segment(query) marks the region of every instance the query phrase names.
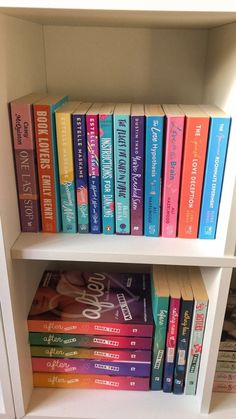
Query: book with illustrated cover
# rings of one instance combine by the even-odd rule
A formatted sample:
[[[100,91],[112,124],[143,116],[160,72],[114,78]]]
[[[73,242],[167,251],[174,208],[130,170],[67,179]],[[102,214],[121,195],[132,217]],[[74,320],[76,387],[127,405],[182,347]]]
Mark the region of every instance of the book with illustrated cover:
[[[95,273],[74,271],[46,271],[43,275],[33,301],[28,318],[28,327],[30,332],[43,332],[104,335],[119,336],[152,337],[153,325],[151,306],[150,278],[148,274],[128,273],[109,273],[99,272]]]

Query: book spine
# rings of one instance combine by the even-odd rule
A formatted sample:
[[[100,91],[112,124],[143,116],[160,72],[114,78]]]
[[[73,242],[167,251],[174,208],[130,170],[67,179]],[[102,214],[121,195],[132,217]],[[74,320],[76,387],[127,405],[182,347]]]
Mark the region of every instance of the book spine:
[[[191,333],[189,349],[187,365],[186,371],[185,386],[185,394],[190,395],[195,395],[196,391],[200,361],[202,349],[204,333],[207,313],[208,302],[204,301],[196,301],[195,299],[195,304],[193,313],[193,317]]]
[[[204,182],[201,207],[201,212],[199,226],[199,238],[204,239],[215,239],[219,208],[224,172],[225,163],[227,150],[231,118],[211,118],[210,130],[208,147]]]
[[[101,186],[102,208],[102,218],[103,234],[115,234],[115,212],[114,203],[115,199],[114,194],[114,164],[113,129],[113,119],[112,115],[107,115],[101,114],[99,117],[100,145],[101,178]]]
[[[131,116],[131,169],[130,177],[131,185],[131,199],[130,203],[131,207],[131,235],[143,235],[143,209],[144,179],[144,125],[145,121],[144,116]]]
[[[13,139],[15,162],[17,187],[18,189],[18,196],[21,230],[23,232],[38,232],[41,228],[41,220],[38,182],[36,156],[35,144],[34,125],[32,109],[32,105],[16,104],[11,104],[11,116]]]
[[[86,126],[86,120],[85,115],[72,115],[73,131],[74,157],[75,168],[76,188],[77,209],[78,225],[78,229],[79,233],[89,233],[89,214],[88,191],[88,172],[87,149]]]
[[[100,336],[72,334],[52,333],[39,333],[29,332],[29,343],[32,345],[39,345],[63,347],[70,347],[95,348],[126,349],[130,349],[134,350],[138,349],[149,350],[151,349],[152,341],[152,337],[139,337],[105,336]]]
[[[180,316],[179,323],[178,337],[176,355],[174,374],[174,378],[173,391],[174,394],[182,394],[184,390],[185,382],[185,378],[187,362],[189,343],[190,339],[192,318],[193,310],[193,304],[194,306],[193,300],[191,301],[182,300]]]
[[[128,390],[135,390],[144,391],[149,390],[149,377],[133,377],[127,376],[93,375],[87,374],[83,375],[79,374],[58,373],[60,374],[52,373],[33,373],[33,383],[35,387],[65,388],[84,388],[95,389]]]
[[[204,172],[206,152],[208,137],[209,118],[193,117],[186,117],[186,124],[184,146],[184,151],[182,176],[179,211],[178,233],[178,237],[185,238],[197,238],[198,232],[199,217],[201,200],[201,196]]]
[[[114,350],[99,349],[99,348],[94,349],[88,348],[90,349],[71,347],[58,347],[36,346],[31,346],[31,356],[34,357],[59,358],[69,358],[74,359],[81,358],[115,362],[119,361],[130,362],[144,362],[151,363],[151,351],[119,350],[116,349]]]
[[[168,318],[169,298],[165,297],[157,297],[157,303],[155,313],[153,313],[155,326],[154,327],[153,352],[152,362],[151,381],[151,390],[161,390],[163,383],[163,373],[165,354],[166,335]]]
[[[115,207],[116,229],[116,234],[130,234],[130,119],[129,115],[114,115],[114,151],[115,173]]]
[[[150,372],[150,363],[126,362],[107,362],[98,360],[82,359],[71,359],[49,358],[32,358],[32,368],[34,372],[57,372],[66,373],[97,374],[102,375],[106,374],[113,375],[144,376],[149,376]]]
[[[217,361],[216,367],[216,371],[219,372],[236,372],[236,363],[234,360],[233,362],[227,361],[229,362],[223,361]]]
[[[144,208],[144,236],[159,236],[160,224],[160,207],[161,185],[162,156],[163,140],[163,129],[164,117],[146,117],[146,134],[145,143],[146,147],[145,158],[145,185]]]
[[[100,188],[99,157],[99,142],[98,137],[99,133],[98,128],[98,115],[86,115],[87,137],[88,161],[88,167],[89,189],[89,200],[90,204],[89,208],[90,216],[90,232],[96,234],[101,232],[101,205]]]
[[[223,382],[232,382],[236,383],[236,373],[224,372],[216,372],[215,374],[215,378],[214,379],[216,383],[218,381]]]
[[[236,352],[234,351],[223,351],[219,350],[218,355],[218,361],[236,361]]]
[[[161,233],[163,237],[176,237],[177,231],[177,222],[178,212],[179,196],[182,155],[184,123],[184,117],[174,117],[168,116],[166,119],[166,140],[165,153],[164,174],[163,185],[162,208],[162,224]]]
[[[220,344],[219,348],[220,350],[229,351],[236,351],[236,341],[232,340],[230,341],[221,341]]]
[[[236,393],[236,383],[232,382],[228,383],[224,382],[214,382],[213,385],[213,392],[221,392],[232,393]]]
[[[72,130],[71,121],[71,114],[67,113],[56,113],[56,121],[57,143],[59,166],[60,192],[62,220],[62,230],[66,233],[77,233],[77,216],[76,211],[75,188],[75,182],[73,158]]]
[[[167,329],[166,346],[166,351],[164,367],[163,388],[163,392],[171,392],[173,385],[173,379],[175,360],[175,356],[177,341],[178,327],[179,319],[180,303],[180,299],[171,297],[170,301],[169,316]]]

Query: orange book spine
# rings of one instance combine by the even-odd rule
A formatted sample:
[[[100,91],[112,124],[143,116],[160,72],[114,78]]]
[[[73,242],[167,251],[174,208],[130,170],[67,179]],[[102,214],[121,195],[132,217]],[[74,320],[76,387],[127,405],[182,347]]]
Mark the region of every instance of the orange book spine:
[[[178,228],[178,237],[185,238],[197,238],[201,199],[205,162],[208,137],[209,117],[197,117],[187,117],[186,120],[185,136],[184,141],[184,150],[180,198]]]

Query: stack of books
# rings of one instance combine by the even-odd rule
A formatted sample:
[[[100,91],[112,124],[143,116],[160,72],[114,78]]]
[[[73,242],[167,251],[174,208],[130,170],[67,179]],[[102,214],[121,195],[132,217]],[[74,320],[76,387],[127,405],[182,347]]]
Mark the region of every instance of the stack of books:
[[[33,377],[34,387],[100,388],[106,389],[149,390],[153,325],[151,305],[150,279],[149,274],[129,274],[96,272],[62,271],[45,271],[35,295],[28,318],[29,340],[31,346]]]

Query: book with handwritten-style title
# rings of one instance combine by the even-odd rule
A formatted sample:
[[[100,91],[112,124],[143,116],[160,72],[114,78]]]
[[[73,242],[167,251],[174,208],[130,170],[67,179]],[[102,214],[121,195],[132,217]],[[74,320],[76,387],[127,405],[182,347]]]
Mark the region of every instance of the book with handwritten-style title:
[[[45,332],[102,335],[138,336],[147,337],[152,336],[153,326],[150,298],[150,279],[148,274],[112,273],[99,272],[95,273],[72,271],[45,271],[35,295],[28,318],[28,327],[30,332]]]

